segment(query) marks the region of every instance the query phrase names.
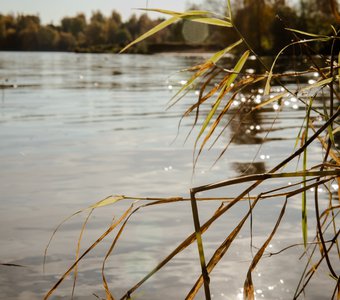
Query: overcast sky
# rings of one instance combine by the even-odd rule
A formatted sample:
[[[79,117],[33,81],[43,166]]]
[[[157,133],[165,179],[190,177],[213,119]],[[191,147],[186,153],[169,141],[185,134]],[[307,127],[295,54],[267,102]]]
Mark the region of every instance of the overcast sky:
[[[40,16],[42,23],[48,23],[52,22],[55,24],[59,23],[62,17],[67,16],[73,16],[79,12],[84,12],[89,17],[92,11],[97,10],[101,11],[108,16],[113,9],[119,11],[125,20],[134,12],[133,8],[145,8],[148,2],[149,8],[161,8],[181,11],[184,10],[187,4],[187,0],[108,0],[0,0],[0,14],[14,13],[37,14]],[[198,3],[203,2],[200,0],[191,0],[191,3]]]

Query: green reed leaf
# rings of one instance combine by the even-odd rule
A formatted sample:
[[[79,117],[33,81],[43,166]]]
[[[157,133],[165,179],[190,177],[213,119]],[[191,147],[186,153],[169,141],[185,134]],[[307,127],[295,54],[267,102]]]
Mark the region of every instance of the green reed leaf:
[[[270,98],[267,100],[252,108],[252,110],[256,110],[273,102],[277,101],[281,99],[287,95],[289,94],[286,92],[283,93],[281,93],[271,98]]]
[[[186,19],[195,22],[203,23],[211,25],[227,27],[232,27],[232,25],[228,18],[226,18],[222,19],[213,17],[213,13],[208,11],[192,10],[184,12],[183,13],[174,11],[159,9],[144,9],[142,10],[157,12],[169,15],[183,19]]]
[[[316,38],[324,38],[329,36],[323,35],[315,34],[303,31],[290,28],[284,28],[289,31],[290,31],[304,35]]]
[[[333,145],[335,145],[335,141],[334,137],[333,132],[332,124],[328,126],[327,129],[329,137],[330,140]],[[329,118],[329,114],[328,114],[326,102],[323,102],[323,111],[325,120],[328,120]]]
[[[228,0],[227,3],[227,7],[230,20],[232,20],[232,15],[231,4],[230,0]]]
[[[210,58],[207,60],[213,63],[217,63],[225,54],[229,52],[234,48],[241,44],[244,41],[241,39],[234,43],[222,50],[217,52]]]
[[[216,18],[210,17],[211,13],[206,11],[190,11],[183,13],[176,12],[167,10],[155,9],[145,9],[143,10],[158,12],[173,16],[171,18],[162,22],[151,29],[130,43],[119,52],[122,53],[133,45],[140,42],[149,37],[153,35],[159,31],[174,23],[180,19],[187,19],[191,21],[196,22],[219,26],[228,27],[232,27],[232,25],[229,21]]]
[[[113,195],[115,196],[110,196],[94,204],[87,208],[89,209],[93,209],[105,206],[111,205],[121,200],[125,199],[125,196],[121,195]]]
[[[326,78],[326,79],[319,81],[318,81],[313,84],[307,86],[301,89],[299,92],[304,92],[311,89],[321,87],[326,85],[332,82],[333,80],[333,78]]]
[[[129,48],[133,45],[140,42],[145,39],[153,35],[159,31],[176,22],[179,18],[178,16],[175,16],[171,18],[162,22],[133,41],[123,48],[120,52],[121,53],[128,49]]]
[[[189,20],[195,22],[207,24],[217,26],[228,27],[232,27],[232,25],[230,22],[223,20],[215,18],[204,17],[200,16],[183,16],[182,19]]]
[[[304,246],[306,249],[308,237],[308,233],[307,212],[307,196],[306,191],[305,189],[302,193],[302,230]],[[308,133],[310,117],[311,107],[312,109],[313,98],[311,98],[308,107],[307,106],[306,119],[305,131],[304,140],[304,145],[308,140]],[[303,153],[303,171],[305,172],[307,169],[307,149],[309,148],[306,148]],[[306,187],[306,176],[302,176],[304,181],[303,186]]]
[[[225,54],[229,52],[243,42],[241,38],[240,40],[221,50],[217,52],[203,63],[200,67],[200,70],[195,73],[176,93],[171,99],[170,102],[174,99],[184,91],[188,89],[196,80],[198,78],[207,72],[207,71],[211,66],[211,64],[216,64]]]
[[[274,66],[275,66],[278,59],[285,50],[290,47],[294,45],[320,41],[327,41],[331,39],[330,37],[323,37],[321,38],[317,38],[305,40],[299,40],[301,41],[294,42],[282,48],[276,56],[273,62],[267,77],[267,80],[264,91],[264,96],[269,95],[270,91],[271,84],[271,80],[273,76],[273,72]]]
[[[139,10],[147,11],[156,12],[168,15],[174,16],[178,16],[178,17],[186,15],[190,15],[192,16],[196,15],[200,16],[204,15],[208,15],[212,14],[211,12],[198,10],[191,10],[184,12],[178,12],[169,10],[153,8],[140,8]]]
[[[228,79],[223,86],[213,107],[209,113],[203,124],[201,129],[196,140],[196,143],[205,130],[211,119],[214,115],[222,100],[223,96],[224,96],[226,91],[234,81],[237,78],[238,74],[242,69],[250,53],[250,51],[248,50],[244,52],[244,53],[237,63],[234,68],[234,73],[230,75]]]

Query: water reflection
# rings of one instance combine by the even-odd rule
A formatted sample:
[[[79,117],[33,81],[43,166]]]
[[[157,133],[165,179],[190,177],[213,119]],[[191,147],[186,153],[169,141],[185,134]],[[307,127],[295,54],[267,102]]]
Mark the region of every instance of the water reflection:
[[[242,106],[238,114],[232,116],[233,120],[230,124],[230,131],[233,138],[233,143],[238,144],[260,144],[263,142],[263,138],[258,134],[262,132],[263,118],[260,111],[255,111],[251,112],[251,108],[253,107],[252,103],[248,101],[252,101],[249,99],[246,103],[242,103]]]
[[[186,196],[191,186],[192,164],[192,143],[170,145],[177,131],[177,122],[187,103],[196,99],[195,92],[172,110],[165,111],[166,103],[176,90],[185,83],[186,78],[178,74],[166,84],[167,75],[198,62],[202,58],[171,55],[163,56],[73,54],[69,53],[2,53],[0,60],[0,78],[9,78],[1,87],[4,97],[0,110],[0,138],[3,142],[0,151],[0,188],[3,200],[0,204],[0,231],[2,243],[0,262],[23,263],[28,268],[17,270],[0,267],[0,287],[3,299],[40,299],[74,260],[74,250],[83,218],[77,218],[57,236],[53,243],[46,268],[48,274],[42,275],[42,252],[53,230],[60,221],[70,213],[90,205],[108,195],[128,193],[134,195],[166,197],[180,195]],[[279,106],[282,113],[271,133],[274,137],[267,138],[269,148],[261,150],[257,161],[249,167],[248,161],[253,160],[252,145],[261,143],[276,116],[273,108],[250,112],[253,106],[264,100],[260,84],[242,92],[233,105],[222,126],[231,121],[222,139],[233,137],[232,153],[221,164],[221,172],[205,172],[200,180],[212,182],[235,175],[233,169],[240,174],[263,173],[275,155],[286,155],[291,149],[286,139],[298,132],[302,106],[294,110],[295,98],[286,99],[290,104]],[[119,296],[128,289],[193,230],[190,205],[183,203],[175,206],[168,206],[135,214],[107,268],[111,288]],[[161,299],[168,294],[174,299],[182,299],[200,273],[196,247],[189,247],[153,280],[147,283],[141,292],[141,299]],[[246,229],[238,239],[237,251],[227,256],[216,271],[212,282],[216,282],[215,298],[235,299],[247,271],[249,256],[249,233]],[[295,286],[299,272],[296,252],[292,251],[274,266],[266,261],[258,279],[268,275],[256,288],[259,295],[274,299],[279,292],[284,299],[288,295],[279,289]],[[93,299],[92,292],[105,298],[100,281],[100,271],[103,254],[107,251],[108,241],[81,265],[77,295],[83,299]],[[123,202],[112,208],[100,211],[90,222],[84,238],[84,247],[97,238],[112,219],[112,215],[119,216],[126,208]],[[226,216],[214,229],[206,234],[208,256],[239,219],[244,207],[237,206],[231,215]],[[272,217],[277,214],[277,205],[264,203],[259,214],[261,222],[257,223],[255,241],[258,246],[273,222]],[[282,239],[291,243],[299,241],[299,203],[291,209],[289,217],[281,232]],[[208,203],[201,212],[204,220],[215,210],[216,204]],[[249,73],[263,72],[256,60],[252,60],[248,69]],[[60,295],[70,295],[71,280],[60,291]],[[282,275],[277,272],[283,265],[294,271]],[[322,280],[319,287],[328,286]],[[183,127],[191,123],[184,120]],[[333,182],[333,190],[339,187]]]
[[[260,174],[265,173],[266,169],[265,164],[264,162],[250,162],[244,163],[237,162],[233,163],[233,168],[239,175],[243,175]]]

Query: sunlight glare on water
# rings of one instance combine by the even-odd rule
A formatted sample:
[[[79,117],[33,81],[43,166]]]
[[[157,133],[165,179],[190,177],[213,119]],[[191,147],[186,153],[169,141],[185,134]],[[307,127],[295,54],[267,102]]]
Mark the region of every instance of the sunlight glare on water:
[[[61,227],[49,249],[45,275],[42,274],[42,253],[56,225],[71,213],[87,207],[109,195],[124,195],[146,197],[188,197],[191,187],[223,180],[244,174],[264,173],[292,151],[292,142],[300,130],[304,115],[303,106],[294,96],[286,100],[290,105],[281,106],[278,101],[250,114],[251,106],[266,100],[263,88],[256,89],[254,98],[245,91],[233,102],[232,111],[245,112],[234,117],[228,113],[221,123],[222,127],[231,122],[212,149],[204,152],[199,160],[193,177],[192,161],[196,132],[185,141],[195,119],[195,115],[183,119],[179,130],[178,125],[183,112],[198,99],[199,88],[195,87],[175,106],[166,111],[168,101],[190,78],[175,72],[203,61],[199,55],[160,54],[156,55],[128,55],[53,53],[4,53],[0,56],[2,93],[0,104],[0,138],[3,143],[0,149],[0,187],[2,194],[0,205],[1,262],[26,265],[20,269],[1,267],[0,278],[1,299],[40,299],[74,260],[76,245],[85,215],[77,216]],[[110,287],[117,298],[132,286],[194,230],[189,201],[175,204],[144,208],[133,215],[106,266]],[[151,281],[145,283],[137,299],[157,300],[168,294],[175,299],[183,299],[201,272],[196,247],[190,246],[177,257]],[[280,292],[283,300],[294,289],[300,273],[299,258],[304,249],[297,248],[264,260],[256,273],[256,298],[272,299]],[[239,234],[235,246],[211,275],[215,299],[243,299],[242,285],[251,260],[249,224]],[[92,293],[105,297],[101,282],[101,263],[112,241],[111,235],[79,267],[79,286],[76,290],[76,296],[82,299],[93,299]],[[248,208],[249,202],[241,201],[228,215],[222,216],[204,236],[206,254],[209,259]],[[104,209],[98,209],[88,223],[82,246],[82,252],[112,224],[112,217],[118,218],[131,203],[124,200]],[[277,251],[287,245],[301,242],[300,226],[301,198],[293,198],[290,203],[278,237],[269,244]],[[276,219],[281,202],[278,198],[274,205],[269,201],[264,201],[259,209],[254,211],[254,227],[253,246],[260,247]],[[205,220],[212,215],[221,202],[199,203],[200,217]],[[232,186],[215,192],[201,193],[201,197],[224,196],[230,197],[239,194],[239,187]],[[318,280],[308,299],[321,299],[319,289],[327,286],[326,276]],[[71,292],[72,280],[68,280],[60,289],[59,296],[67,297]],[[201,106],[202,119],[198,120],[198,129],[212,107],[210,102]],[[230,147],[223,158],[213,167],[215,160],[231,139]],[[272,93],[284,92],[283,87],[272,86]],[[251,67],[247,72],[256,73],[261,71]],[[338,191],[338,184],[332,183],[331,189]],[[256,62],[256,57],[250,56],[250,62]],[[279,284],[285,287],[283,292],[278,289]],[[320,148],[312,148],[312,155]]]

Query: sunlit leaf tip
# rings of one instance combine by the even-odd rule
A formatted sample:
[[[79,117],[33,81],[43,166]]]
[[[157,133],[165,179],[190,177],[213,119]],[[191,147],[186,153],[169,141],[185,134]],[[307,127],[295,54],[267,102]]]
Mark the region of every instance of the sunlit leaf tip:
[[[92,209],[101,207],[110,205],[115,203],[121,200],[125,199],[125,196],[121,195],[112,195],[114,196],[110,196],[88,207]]]
[[[125,51],[133,45],[140,42],[149,37],[153,35],[159,31],[165,28],[175,22],[180,18],[176,16],[175,16],[171,18],[162,22],[151,29],[133,41],[123,48],[120,52],[121,53]]]

